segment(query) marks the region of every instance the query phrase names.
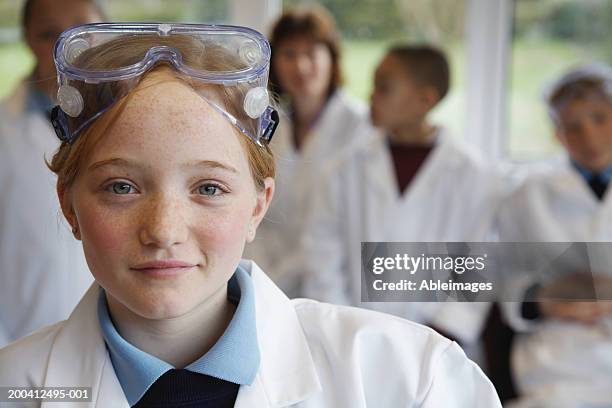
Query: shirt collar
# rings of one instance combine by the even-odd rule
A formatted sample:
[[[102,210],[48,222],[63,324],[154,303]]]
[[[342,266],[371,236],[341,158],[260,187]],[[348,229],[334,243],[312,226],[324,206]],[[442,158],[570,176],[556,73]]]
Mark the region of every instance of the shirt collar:
[[[593,172],[582,166],[573,161],[572,160],[572,165],[576,168],[579,173],[587,182],[587,183],[591,181],[597,174],[602,178],[604,182],[609,183],[612,178],[612,165],[605,170],[601,172],[597,173]]]
[[[224,333],[208,352],[185,368],[190,371],[210,376],[241,385],[252,384],[260,364],[260,354],[257,340],[254,291],[251,275],[239,266],[228,283],[228,300],[237,303],[236,311]],[[114,368],[122,388],[131,407],[138,402],[153,383],[166,372],[175,367],[137,348],[122,338],[113,324],[108,311],[104,290],[100,290],[97,309],[100,326]]]
[[[442,129],[438,126],[434,126],[430,143],[424,144],[411,144],[407,143],[403,144],[397,143],[392,142],[390,133],[386,133],[386,137],[385,140],[389,148],[395,146],[411,148],[427,148],[432,149],[439,144],[442,132]]]

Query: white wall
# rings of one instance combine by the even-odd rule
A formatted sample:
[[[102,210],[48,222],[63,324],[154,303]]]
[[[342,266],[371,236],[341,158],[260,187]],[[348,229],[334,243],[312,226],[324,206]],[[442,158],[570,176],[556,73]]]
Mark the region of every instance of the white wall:
[[[282,0],[228,0],[229,23],[239,25],[251,27],[267,35],[271,29],[271,25],[274,21],[282,12]]]

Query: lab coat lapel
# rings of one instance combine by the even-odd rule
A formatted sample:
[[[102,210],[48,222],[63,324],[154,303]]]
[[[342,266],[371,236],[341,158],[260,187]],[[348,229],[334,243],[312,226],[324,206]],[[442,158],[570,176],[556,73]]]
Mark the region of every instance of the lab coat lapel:
[[[307,159],[311,157],[315,159],[319,156],[328,155],[332,152],[337,150],[340,146],[334,146],[338,143],[338,139],[342,136],[341,129],[342,123],[338,120],[346,116],[342,111],[342,107],[341,95],[337,91],[327,103],[317,121],[310,132],[309,139],[303,147],[302,156]]]
[[[386,215],[397,205],[399,196],[394,168],[391,155],[384,135],[377,131],[373,136],[362,159],[362,162],[356,162],[356,172],[365,170],[363,177],[357,177],[356,184],[365,183],[365,189],[360,185],[355,186],[356,191],[365,191],[364,195],[359,198],[363,200],[363,212],[361,216],[365,224],[364,237],[369,241],[384,241],[384,228],[381,228],[381,220],[386,219]]]
[[[283,407],[300,402],[321,391],[321,386],[307,342],[296,313],[290,301],[253,262],[246,261],[241,264],[252,275],[256,295],[255,302],[258,339],[261,356],[261,365],[253,384],[241,387],[235,404],[236,408],[257,407]],[[95,407],[129,407],[105,347],[98,323],[96,310],[99,287],[94,283],[56,337],[50,355],[44,386],[51,387],[62,387],[71,386],[92,387],[92,398]],[[91,403],[70,403],[75,407],[92,407]],[[43,407],[53,408],[49,403],[43,403]],[[70,356],[81,356],[74,359]]]
[[[441,207],[452,205],[448,201],[440,202],[440,188],[449,192],[454,186],[449,182],[448,178],[455,174],[452,169],[457,159],[453,153],[455,147],[452,140],[439,130],[434,147],[419,169],[411,182],[403,193],[395,209],[396,213],[391,219],[395,219],[395,222],[388,225],[386,234],[395,241],[418,240],[428,241],[431,237],[439,239],[444,236],[439,230],[434,233],[436,217],[442,216]]]
[[[557,202],[550,203],[556,207],[559,214],[579,214],[584,219],[581,233],[577,233],[572,234],[573,238],[567,237],[566,239],[592,241],[606,240],[610,239],[608,220],[610,216],[612,208],[612,199],[608,191],[601,201],[597,199],[586,182],[582,177],[571,165],[568,158],[566,158],[563,169],[549,182],[556,196],[552,198]]]
[[[242,265],[252,276],[256,295],[255,300],[258,340],[261,357],[260,369],[253,383],[248,386],[241,386],[235,405],[238,408],[263,407],[284,407],[303,401],[322,390],[313,360],[303,331],[292,303],[252,261],[243,261]]]
[[[403,194],[401,199],[405,203],[410,203],[417,200],[419,205],[423,206],[422,198],[428,196],[432,186],[434,186],[440,182],[440,174],[448,174],[446,168],[454,165],[454,159],[452,154],[450,153],[454,147],[453,142],[444,131],[439,130],[436,139],[435,144],[429,155],[425,160]]]
[[[605,202],[608,197],[607,193],[603,201],[599,201],[595,196],[586,182],[576,169],[573,168],[568,158],[567,158],[562,171],[552,181],[553,188],[569,201],[581,206],[588,211],[597,211],[598,207]]]
[[[607,241],[612,239],[610,231],[610,222],[612,219],[612,186],[609,186],[601,200],[597,199],[586,182],[578,172],[572,168],[566,169],[572,176],[566,178],[570,180],[565,184],[559,183],[558,188],[564,188],[567,199],[570,203],[573,198],[576,203],[575,205],[580,207],[585,214],[592,214],[588,234],[585,240],[602,241]]]
[[[117,379],[105,346],[98,322],[96,312],[99,287],[94,283],[87,292],[57,335],[51,350],[44,386],[49,387],[92,387],[92,400],[95,407],[129,407],[121,387]],[[91,403],[69,403],[74,407],[92,407]],[[56,407],[51,403],[43,403],[42,407]]]
[[[448,167],[455,165],[451,152],[453,148],[452,142],[444,133],[440,132],[435,146],[405,191],[401,195],[397,187],[397,179],[393,165],[393,160],[384,140],[380,147],[384,150],[379,155],[380,160],[379,169],[371,174],[383,178],[376,183],[382,188],[376,193],[383,195],[380,204],[385,206],[374,212],[372,229],[378,228],[376,240],[381,241],[403,241],[416,238],[420,231],[414,229],[416,225],[423,225],[424,208],[427,214],[433,214],[432,206],[441,204],[434,201],[435,191],[431,189],[440,183],[439,174],[448,174]],[[377,200],[377,196],[373,193],[372,200]],[[381,225],[381,219],[389,220]]]

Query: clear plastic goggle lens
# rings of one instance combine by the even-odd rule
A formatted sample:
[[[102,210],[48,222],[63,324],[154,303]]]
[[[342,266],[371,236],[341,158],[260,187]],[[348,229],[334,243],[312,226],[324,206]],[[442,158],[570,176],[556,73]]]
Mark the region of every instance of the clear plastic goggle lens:
[[[183,24],[122,24],[107,23],[79,26],[64,32],[56,44],[54,56],[57,69],[59,86],[58,101],[60,109],[56,109],[54,128],[62,130],[61,140],[72,142],[96,119],[136,86],[141,76],[161,63],[169,64],[180,76],[199,83],[232,88],[232,97],[242,99],[235,104],[239,109],[212,103],[209,99],[205,98],[239,130],[258,144],[269,141],[278,121],[278,115],[269,107],[270,101],[267,86],[270,57],[270,46],[261,34],[248,28],[231,26]],[[122,47],[130,52],[121,51]]]

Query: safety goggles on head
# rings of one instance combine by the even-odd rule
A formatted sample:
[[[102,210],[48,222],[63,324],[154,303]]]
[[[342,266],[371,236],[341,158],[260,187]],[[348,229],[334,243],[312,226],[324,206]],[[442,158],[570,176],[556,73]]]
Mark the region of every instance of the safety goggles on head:
[[[63,32],[55,46],[54,57],[58,75],[58,105],[52,110],[52,123],[59,138],[70,145],[99,117],[134,88],[144,73],[162,63],[168,64],[182,77],[191,83],[223,88],[231,103],[217,102],[198,87],[193,87],[200,96],[235,126],[240,131],[259,145],[269,142],[279,122],[279,115],[269,104],[267,85],[270,57],[270,46],[261,34],[248,28],[222,25],[133,23],[105,23],[78,26]],[[110,56],[120,48],[122,58],[105,58],[105,53]]]

